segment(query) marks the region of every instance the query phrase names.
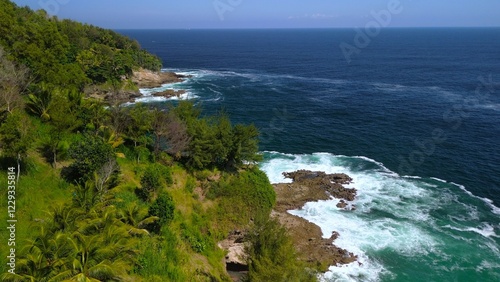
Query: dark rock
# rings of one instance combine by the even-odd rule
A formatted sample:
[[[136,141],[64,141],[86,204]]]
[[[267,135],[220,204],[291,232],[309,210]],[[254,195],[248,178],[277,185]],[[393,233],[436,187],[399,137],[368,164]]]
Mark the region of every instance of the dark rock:
[[[170,90],[171,89],[161,92],[153,93],[152,95],[156,97],[164,97],[168,99],[168,98],[177,97],[181,97],[179,96],[186,93],[186,91],[184,90],[178,90],[180,91]]]
[[[311,187],[312,186],[319,187],[327,192],[332,196],[336,198],[343,199],[349,201],[353,201],[356,196],[356,189],[346,188],[342,184],[348,184],[352,182],[352,178],[351,178],[345,174],[327,174],[324,172],[311,171],[303,170],[292,172],[286,173],[288,172],[283,173],[284,176],[293,180],[295,184],[303,185]]]
[[[342,209],[347,207],[349,205],[343,200],[342,200],[336,205],[337,207]]]

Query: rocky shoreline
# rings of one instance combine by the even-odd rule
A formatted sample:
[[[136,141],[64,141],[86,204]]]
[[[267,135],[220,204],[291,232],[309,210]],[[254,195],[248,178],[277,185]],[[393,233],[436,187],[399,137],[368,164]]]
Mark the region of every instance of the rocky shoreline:
[[[355,199],[356,193],[356,189],[345,188],[343,185],[351,183],[352,179],[348,176],[344,174],[327,174],[323,172],[317,172],[302,170],[290,173],[284,173],[284,176],[293,180],[290,184],[283,183],[273,185],[275,189],[277,197],[277,204],[271,215],[275,218],[285,227],[293,240],[299,254],[300,258],[317,267],[322,271],[326,271],[330,265],[347,264],[357,261],[357,257],[351,253],[334,245],[335,239],[342,235],[335,232],[327,239],[323,238],[320,227],[300,217],[289,214],[287,210],[301,209],[307,202],[332,199],[331,197],[342,199],[340,203],[337,207],[347,210],[352,210],[356,207],[350,202]]]
[[[160,87],[164,84],[176,83],[181,82],[185,79],[190,77],[183,75],[177,74],[173,72],[155,72],[145,69],[141,69],[133,72],[132,81],[139,88],[153,88]]]
[[[191,76],[182,75],[172,72],[156,72],[144,69],[141,69],[134,71],[130,80],[133,84],[134,87],[123,87],[120,89],[113,89],[110,87],[106,87],[94,85],[87,88],[85,92],[88,96],[105,102],[109,104],[118,105],[123,104],[128,102],[131,103],[135,102],[137,98],[140,98],[144,96],[138,90],[142,88],[158,88],[165,84],[168,84],[181,82],[190,77]],[[166,98],[179,97],[187,92],[183,90],[168,90],[152,94],[155,97],[164,97]],[[126,81],[127,77],[122,79]]]
[[[276,205],[271,214],[287,231],[293,241],[300,259],[304,260],[313,268],[323,272],[327,271],[329,266],[347,264],[357,261],[357,256],[346,250],[335,246],[334,242],[341,234],[333,232],[329,238],[324,238],[320,227],[300,217],[292,215],[287,211],[300,209],[308,202],[327,200],[334,198],[341,199],[337,207],[348,211],[356,209],[352,202],[356,196],[356,189],[343,187],[353,180],[347,174],[328,174],[321,172],[301,170],[290,173],[284,173],[284,177],[292,179],[292,183],[273,184],[276,194]],[[247,256],[245,252],[245,231],[235,230],[227,238],[218,244],[220,248],[228,251],[225,260],[227,270],[234,282],[239,280],[248,271]]]

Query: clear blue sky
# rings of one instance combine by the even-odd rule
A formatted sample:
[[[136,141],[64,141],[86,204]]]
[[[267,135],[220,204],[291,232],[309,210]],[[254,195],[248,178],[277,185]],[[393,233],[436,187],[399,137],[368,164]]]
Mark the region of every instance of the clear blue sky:
[[[43,8],[61,18],[68,18],[108,28],[120,29],[131,28],[236,28],[314,28],[337,27],[363,27],[372,20],[371,11],[386,10],[389,2],[400,2],[403,12],[392,15],[389,27],[461,27],[500,26],[500,0],[306,0],[141,0],[14,0],[20,6],[27,5],[36,10]]]

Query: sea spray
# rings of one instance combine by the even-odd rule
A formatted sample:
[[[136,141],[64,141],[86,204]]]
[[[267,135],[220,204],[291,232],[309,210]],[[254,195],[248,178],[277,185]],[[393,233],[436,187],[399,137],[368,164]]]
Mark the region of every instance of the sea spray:
[[[358,196],[354,203],[358,209],[351,212],[336,207],[338,200],[321,201],[308,203],[300,210],[290,211],[294,215],[300,216],[320,226],[325,236],[335,231],[341,234],[334,244],[358,255],[360,261],[347,265],[330,267],[330,271],[322,276],[323,281],[381,281],[410,279],[419,272],[419,278],[431,280],[437,277],[454,277],[460,280],[464,278],[485,281],[498,278],[499,232],[498,218],[487,203],[465,192],[456,185],[442,180],[408,176],[402,177],[390,171],[382,164],[365,157],[336,156],[328,153],[305,154],[299,155],[265,152],[261,167],[273,183],[287,182],[282,173],[303,169],[331,173],[345,173],[353,178],[353,183],[349,185],[358,189]],[[471,268],[479,270],[470,273]]]

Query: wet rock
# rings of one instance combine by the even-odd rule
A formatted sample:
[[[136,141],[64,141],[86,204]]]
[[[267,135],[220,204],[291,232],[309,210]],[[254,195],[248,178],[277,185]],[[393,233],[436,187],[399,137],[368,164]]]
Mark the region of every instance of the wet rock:
[[[336,206],[339,208],[343,209],[347,207],[349,205],[343,200],[341,200]]]
[[[327,174],[324,172],[301,170],[295,172],[283,173],[284,176],[293,180],[294,184],[307,186],[313,188],[311,189],[319,188],[327,192],[332,196],[336,198],[343,199],[349,201],[353,201],[355,198],[357,193],[356,189],[352,188],[346,188],[342,185],[348,184],[352,182],[352,178],[345,174]]]
[[[293,180],[292,184],[274,184],[277,197],[277,203],[271,216],[276,219],[286,228],[292,239],[298,251],[300,258],[316,266],[320,265],[326,267],[330,265],[347,264],[356,261],[357,257],[353,254],[344,249],[339,248],[332,243],[340,236],[337,232],[333,232],[331,237],[327,239],[322,238],[322,233],[320,228],[312,223],[302,218],[290,214],[286,211],[293,209],[301,209],[306,202],[331,199],[331,197],[342,199],[339,204],[341,208],[349,208],[349,201],[355,200],[356,194],[356,189],[346,188],[343,185],[351,183],[352,179],[348,175],[342,174],[326,174],[325,172],[301,170],[295,172],[283,173],[284,176]]]
[[[176,90],[169,90],[171,89],[161,92],[153,93],[152,95],[156,97],[164,97],[168,99],[174,97],[178,97],[178,99],[181,95],[186,93],[186,91],[184,90],[174,91]]]

